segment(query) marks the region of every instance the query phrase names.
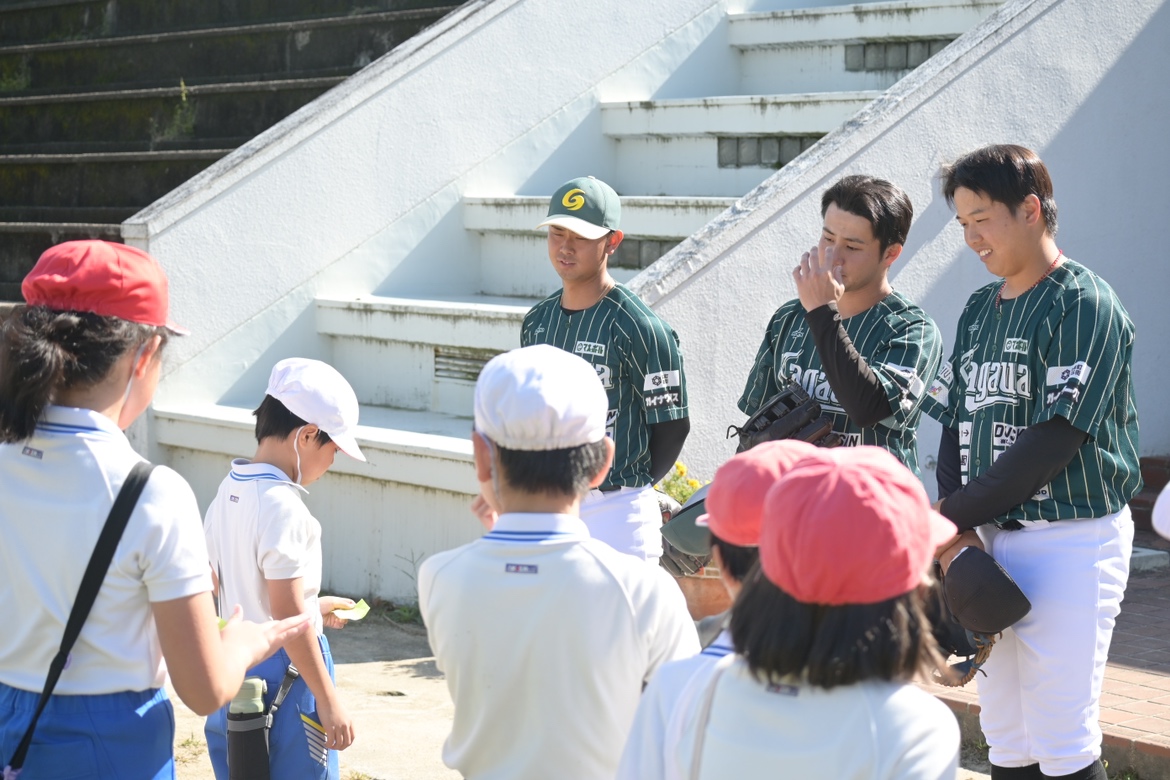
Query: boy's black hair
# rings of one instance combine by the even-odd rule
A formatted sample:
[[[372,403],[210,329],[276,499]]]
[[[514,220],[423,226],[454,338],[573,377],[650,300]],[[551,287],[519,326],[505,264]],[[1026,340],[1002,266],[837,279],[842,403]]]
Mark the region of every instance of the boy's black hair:
[[[256,417],[255,434],[257,442],[273,437],[283,440],[291,433],[309,423],[294,414],[280,401],[267,393],[261,404],[252,414]],[[316,438],[319,445],[323,446],[328,444],[332,441],[330,435],[318,427]]]
[[[889,181],[863,175],[851,175],[842,178],[823,193],[821,202],[823,218],[831,204],[836,204],[839,209],[863,218],[869,222],[883,254],[890,245],[905,244],[913,217],[913,206],[906,193]]]
[[[801,603],[770,582],[758,566],[748,577],[731,613],[730,629],[736,651],[745,657],[752,672],[761,682],[778,682],[787,677],[803,678],[812,685],[827,689],[872,680],[909,682],[916,674],[944,666],[922,607],[922,597],[918,590],[878,603],[835,606]]]
[[[732,544],[711,533],[711,545],[713,549],[718,548],[722,565],[722,570],[740,583],[744,582],[760,558],[758,547],[747,547]]]
[[[605,440],[570,448],[538,451],[510,450],[497,446],[502,473],[501,477],[509,486],[527,493],[539,493],[582,496],[589,490],[589,484],[604,464],[607,452]]]
[[[1051,177],[1045,165],[1033,150],[1017,145],[1003,144],[987,146],[965,155],[943,169],[940,175],[944,195],[949,205],[954,206],[954,195],[957,189],[964,188],[1006,205],[1014,215],[1028,195],[1035,195],[1040,202],[1042,216],[1049,234],[1055,238],[1058,224]]]

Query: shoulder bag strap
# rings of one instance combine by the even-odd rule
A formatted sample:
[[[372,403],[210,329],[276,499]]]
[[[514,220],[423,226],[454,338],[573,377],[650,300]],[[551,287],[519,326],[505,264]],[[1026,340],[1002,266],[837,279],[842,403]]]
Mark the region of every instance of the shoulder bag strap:
[[[4,780],[13,780],[19,775],[31,743],[36,725],[53,692],[62,673],[68,663],[69,655],[92,608],[124,530],[155,465],[145,461],[137,464],[131,470],[114,502],[89,561],[66,625],[59,651],[50,664],[47,680],[30,723],[11,760],[2,773]]]

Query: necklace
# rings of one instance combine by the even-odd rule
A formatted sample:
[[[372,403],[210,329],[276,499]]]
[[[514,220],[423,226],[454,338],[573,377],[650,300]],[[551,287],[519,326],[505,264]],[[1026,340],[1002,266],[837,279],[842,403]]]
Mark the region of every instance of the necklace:
[[[567,314],[572,314],[581,311],[586,311],[596,305],[608,295],[616,286],[616,281],[611,280],[607,285],[604,285],[599,296],[589,305],[581,309],[568,309],[563,304],[563,292],[562,295],[562,300],[561,309]]]
[[[1017,297],[1024,295],[1036,288],[1054,269],[1063,255],[1063,251],[1058,249],[1058,254],[1039,279],[1038,279],[1026,290]],[[1003,290],[1006,285],[1006,278],[997,292],[995,303],[997,311],[1001,306]]]

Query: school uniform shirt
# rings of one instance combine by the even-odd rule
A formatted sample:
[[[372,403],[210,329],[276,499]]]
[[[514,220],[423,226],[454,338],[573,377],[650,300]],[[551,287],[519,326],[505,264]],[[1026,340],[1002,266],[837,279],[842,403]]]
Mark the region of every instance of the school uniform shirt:
[[[783,777],[846,780],[953,780],[957,772],[960,743],[959,727],[953,714],[939,700],[912,684],[872,681],[826,689],[810,686],[794,679],[786,684],[762,683],[752,675],[744,658],[732,655],[718,662],[677,743],[672,749],[683,778],[761,780]]]
[[[699,679],[705,680],[717,661],[734,652],[730,633],[725,629],[699,655],[665,664],[653,677],[643,693],[617,771],[616,780],[660,780],[666,776],[665,751],[669,741],[669,725],[676,714],[676,710],[686,699],[685,692]]]
[[[699,652],[697,636],[680,589],[665,571],[618,552],[590,536],[585,525],[577,516],[515,513],[501,515],[493,530],[475,542],[429,557],[419,569],[419,604],[439,670],[443,672],[455,707],[453,727],[443,749],[443,762],[471,780],[572,778],[579,780],[612,779],[645,683],[664,664]]]
[[[1061,416],[1089,436],[1067,467],[1029,499],[994,520],[999,524],[1096,518],[1120,512],[1141,487],[1137,420],[1132,371],[1134,325],[1110,286],[1079,263],[1067,258],[1034,288],[1013,299],[996,302],[1002,282],[994,282],[973,293],[960,317],[953,353],[929,389],[925,411],[959,433],[962,484],[983,474],[1024,428]]]
[[[885,448],[915,473],[919,474],[916,433],[921,417],[927,386],[937,373],[942,359],[942,340],[937,326],[928,315],[896,290],[869,309],[841,321],[851,342],[883,385],[893,414],[869,428],[862,428],[849,419],[829,383],[803,308],[797,298],[782,305],[770,320],[737,406],[750,416],[779,391],[783,380],[792,380],[820,404],[834,431],[843,435],[846,446],[871,445]]]
[[[0,683],[29,692],[42,690],[51,660],[57,653],[82,577],[114,500],[133,466],[142,460],[113,421],[93,410],[48,406],[29,441],[0,444],[0,674]],[[132,513],[96,599],[54,693],[60,695],[97,695],[162,687],[166,673],[150,605],[212,590],[197,502],[188,484],[173,470],[160,466],[153,471]]]
[[[235,458],[206,514],[204,528],[211,565],[218,578],[217,606],[221,617],[228,617],[237,603],[242,607],[244,619],[260,623],[273,618],[266,580],[302,579],[304,605],[318,635],[323,633],[318,599],[322,576],[321,526],[305,505],[301,496],[308,492],[275,466]]]
[[[561,306],[562,289],[538,303],[526,314],[521,331],[521,345],[548,344],[582,357],[594,367],[609,398],[606,433],[615,443],[615,454],[612,468],[599,489],[607,492],[620,487],[639,488],[651,485],[649,441],[650,425],[688,417],[688,404],[682,354],[676,332],[636,295],[623,285],[618,283],[600,300],[586,310],[568,311]]]

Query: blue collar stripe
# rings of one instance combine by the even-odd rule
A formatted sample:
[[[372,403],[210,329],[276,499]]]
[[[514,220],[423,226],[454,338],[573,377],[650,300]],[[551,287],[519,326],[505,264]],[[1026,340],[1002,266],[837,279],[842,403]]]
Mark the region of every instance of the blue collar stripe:
[[[734,652],[734,648],[729,646],[717,644],[713,644],[702,650],[701,655],[716,657],[723,657]]]
[[[236,481],[245,481],[264,480],[284,482],[289,481],[278,475],[270,473],[262,473],[254,475],[241,474],[234,471],[229,472],[232,479]]]
[[[69,425],[59,423],[43,422],[37,423],[36,428],[47,432],[56,433],[108,433],[99,428]]]

